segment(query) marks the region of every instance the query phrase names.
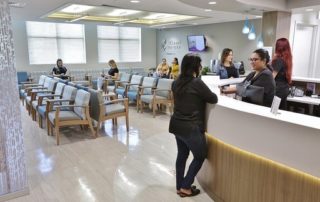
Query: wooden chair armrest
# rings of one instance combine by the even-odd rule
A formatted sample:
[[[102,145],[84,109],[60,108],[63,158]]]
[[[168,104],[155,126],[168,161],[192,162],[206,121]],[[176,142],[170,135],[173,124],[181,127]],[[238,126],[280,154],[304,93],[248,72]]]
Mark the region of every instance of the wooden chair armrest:
[[[89,105],[57,105],[53,106],[54,109],[58,108],[67,107],[80,107],[84,108],[88,106]]]
[[[105,102],[100,105],[106,105],[113,104],[121,102],[128,102],[128,98],[123,98],[121,99],[116,99],[108,101]]]

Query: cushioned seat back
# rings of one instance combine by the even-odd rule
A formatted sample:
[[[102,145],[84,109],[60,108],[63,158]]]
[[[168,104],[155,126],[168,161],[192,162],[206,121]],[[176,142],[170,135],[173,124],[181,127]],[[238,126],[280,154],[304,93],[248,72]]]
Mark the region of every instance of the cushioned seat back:
[[[125,73],[126,72],[122,73],[121,73],[120,77],[120,81],[129,82],[131,77],[131,74]]]
[[[98,121],[100,113],[100,104],[104,103],[103,102],[102,91],[91,89],[89,89],[90,97],[90,115],[94,120]]]
[[[52,79],[50,80],[49,81],[48,90],[54,92],[56,87],[57,81],[53,79]]]
[[[142,81],[142,79],[143,77],[139,75],[132,75],[131,82],[129,83],[133,84],[137,84],[141,85]],[[130,90],[136,90],[137,92],[138,88],[138,85],[132,85],[131,87],[130,85]]]
[[[149,86],[155,87],[157,83],[157,79],[153,77],[144,77],[143,79],[142,86],[144,86],[151,87]],[[143,94],[151,94],[152,92],[151,88],[146,88],[145,90],[144,88]]]
[[[68,85],[67,84],[64,88],[62,96],[62,99],[69,99],[74,100],[77,90],[76,88]]]
[[[78,89],[76,94],[75,101],[75,105],[87,106],[89,105],[90,97],[90,93],[84,90],[80,89]],[[83,107],[74,107],[74,112],[83,119],[87,118],[86,117],[85,112],[85,108]]]
[[[64,87],[65,87],[65,84],[63,83],[58,82],[55,89],[55,93],[53,94],[58,95],[62,95]]]
[[[27,72],[23,71],[24,72],[18,71],[20,72],[17,72],[18,83],[21,84],[19,83],[24,82],[28,81],[28,76]]]
[[[44,85],[45,79],[48,78],[47,76],[43,75],[42,74],[39,78],[38,84],[43,85]]]
[[[172,86],[173,79],[159,79],[157,86],[157,89],[160,89],[171,90],[171,86]],[[156,94],[156,95],[164,97],[168,97],[168,91],[158,91]]]
[[[43,86],[44,87],[48,89],[48,88],[50,84],[51,79],[52,80],[54,80],[48,77],[46,77],[44,81]]]

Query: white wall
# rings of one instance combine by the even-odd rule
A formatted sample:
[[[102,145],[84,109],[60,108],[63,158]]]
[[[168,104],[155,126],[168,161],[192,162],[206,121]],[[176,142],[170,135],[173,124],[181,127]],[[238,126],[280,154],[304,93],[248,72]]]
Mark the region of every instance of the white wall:
[[[16,67],[18,71],[22,70],[31,71],[41,71],[46,70],[50,71],[54,65],[30,65],[29,62],[28,50],[28,46],[25,21],[13,21],[13,34],[14,42],[16,57]],[[85,69],[92,68],[94,69],[107,67],[107,65],[102,63],[98,63],[97,33],[97,23],[85,23],[86,50],[87,62],[86,64],[74,64],[70,65],[66,64],[67,68],[81,69]],[[142,41],[142,54],[142,61],[134,63],[118,63],[118,67],[139,67],[148,68],[156,66],[156,31],[153,29],[142,29],[141,33]]]
[[[320,78],[320,56],[319,58],[320,52],[320,21],[317,17],[317,12],[311,12],[304,14],[293,14],[291,18],[290,37],[290,43],[292,44],[294,61],[300,61],[300,62],[293,63],[293,76],[300,76]],[[310,26],[314,27],[315,32],[314,33],[314,37],[313,41],[310,37],[305,36],[303,40],[298,40],[299,36],[301,38],[302,31],[297,35],[296,24],[301,24],[306,26]],[[311,59],[303,63],[299,60],[304,60],[307,58],[303,58],[301,54],[294,54],[300,52],[293,49],[296,47],[304,47],[306,43],[314,45],[311,53]]]
[[[242,28],[244,24],[244,21],[239,21],[237,22],[231,22],[207,25],[203,25],[171,29],[166,29],[157,31],[157,62],[159,63],[162,58],[166,58],[168,62],[172,63],[171,62],[174,57],[178,57],[180,64],[184,55],[188,53],[187,38],[188,35],[205,35],[207,42],[209,48],[204,52],[198,52],[202,59],[202,66],[209,66],[210,59],[214,58],[218,58],[219,53],[225,48],[229,48],[233,49],[235,61],[244,61],[246,69],[249,70],[250,69],[248,61],[250,55],[257,47],[257,39],[253,41],[248,40],[247,35],[242,34]],[[261,33],[261,20],[253,20],[254,25],[256,30],[257,36]],[[166,40],[166,50],[160,49],[163,44],[164,40]]]

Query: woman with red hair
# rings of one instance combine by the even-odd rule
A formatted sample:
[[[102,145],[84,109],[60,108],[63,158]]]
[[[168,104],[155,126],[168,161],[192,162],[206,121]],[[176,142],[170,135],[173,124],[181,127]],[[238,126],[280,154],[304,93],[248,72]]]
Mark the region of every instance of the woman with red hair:
[[[273,76],[275,80],[276,84],[276,96],[280,97],[281,99],[280,109],[286,110],[287,108],[287,97],[289,94],[289,85],[291,84],[292,70],[292,55],[290,46],[289,41],[285,38],[281,38],[276,41],[275,49],[275,53],[272,62],[273,72]]]

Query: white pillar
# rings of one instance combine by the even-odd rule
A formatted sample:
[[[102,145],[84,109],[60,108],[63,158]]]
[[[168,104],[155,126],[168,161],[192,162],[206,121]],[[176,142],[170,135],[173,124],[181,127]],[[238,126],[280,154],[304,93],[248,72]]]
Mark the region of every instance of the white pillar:
[[[0,151],[0,201],[10,198],[16,195],[20,195],[27,192],[28,189],[27,182],[23,137],[21,120],[21,116],[16,71],[14,64],[15,56],[14,57],[13,38],[12,33],[10,11],[7,0],[3,1],[0,1],[0,76]]]

